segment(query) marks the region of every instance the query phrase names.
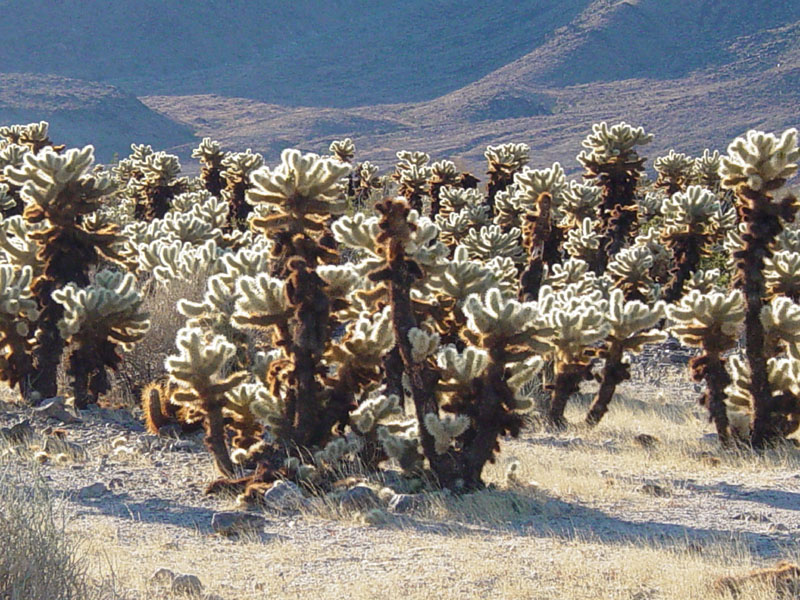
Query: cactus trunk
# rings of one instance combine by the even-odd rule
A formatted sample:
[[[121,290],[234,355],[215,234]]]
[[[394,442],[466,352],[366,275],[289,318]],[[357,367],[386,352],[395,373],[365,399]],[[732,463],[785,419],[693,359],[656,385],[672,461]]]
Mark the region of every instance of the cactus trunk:
[[[612,343],[605,360],[605,364],[603,369],[599,388],[594,398],[586,417],[586,423],[590,426],[597,425],[608,411],[617,386],[624,381],[630,378],[630,367],[623,362],[623,345]]]

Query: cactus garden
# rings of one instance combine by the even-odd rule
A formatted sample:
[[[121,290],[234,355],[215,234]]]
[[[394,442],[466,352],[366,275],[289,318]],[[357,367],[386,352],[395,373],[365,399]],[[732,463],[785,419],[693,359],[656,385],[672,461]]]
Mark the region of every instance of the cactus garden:
[[[276,162],[205,137],[192,153],[199,170],[184,169],[178,156],[141,144],[111,165],[96,161],[93,147],[68,148],[41,122],[0,127],[0,374],[5,385],[0,410],[0,485],[20,485],[37,476],[69,488],[66,498],[97,528],[90,539],[118,562],[128,548],[149,572],[119,575],[134,592],[107,591],[107,597],[388,597],[403,588],[411,598],[791,598],[800,595],[800,516],[800,232],[796,178],[800,156],[797,130],[748,132],[695,158],[677,151],[649,157],[652,133],[624,122],[594,124],[577,140],[572,164],[541,164],[525,142],[488,145],[483,170],[469,173],[447,157],[398,148],[395,164],[375,164],[347,138],[311,153],[287,147]],[[0,532],[8,518],[0,505]],[[86,562],[102,555],[90,547]]]

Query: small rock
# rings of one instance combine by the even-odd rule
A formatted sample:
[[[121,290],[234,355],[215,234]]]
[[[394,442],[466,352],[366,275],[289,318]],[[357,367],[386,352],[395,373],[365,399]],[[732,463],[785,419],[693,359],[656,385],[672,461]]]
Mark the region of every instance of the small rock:
[[[367,525],[382,525],[390,523],[396,519],[381,509],[377,508],[373,508],[359,515],[361,522]]]
[[[108,483],[108,488],[113,491],[118,490],[124,487],[124,483],[122,479],[117,477],[113,477],[115,478],[110,479]]]
[[[782,523],[778,523],[776,524],[771,525],[770,530],[772,531],[781,532],[785,532],[789,531],[789,527]]]
[[[713,455],[713,453],[706,451],[699,453],[698,457],[701,463],[707,466],[718,467],[721,463],[721,459]]]
[[[63,423],[76,423],[82,420],[66,410],[64,398],[59,396],[45,400],[41,405],[34,408],[33,411],[40,416],[57,420]]]
[[[201,594],[203,590],[203,585],[197,576],[189,574],[182,574],[174,576],[171,586],[171,592],[174,594],[180,594],[193,596],[197,596]]]
[[[771,521],[770,517],[762,513],[747,511],[746,512],[738,513],[731,518],[734,520],[740,520],[748,522],[760,522],[765,523]]]
[[[358,510],[376,506],[380,504],[380,500],[376,492],[370,486],[359,484],[342,493],[339,498],[339,506],[345,510]]]
[[[50,437],[45,440],[44,450],[52,454],[65,454],[75,459],[79,459],[83,460],[88,457],[88,453],[84,447],[78,443],[72,442],[56,437]]]
[[[397,513],[406,513],[419,508],[427,504],[429,500],[425,494],[397,494],[393,497],[392,497],[388,504],[390,511]]]
[[[101,482],[96,482],[96,483],[83,487],[78,490],[78,497],[81,499],[95,499],[100,497],[109,492],[107,486]]]
[[[228,511],[213,514],[211,525],[214,532],[221,535],[229,536],[238,534],[244,531],[257,531],[262,530],[267,522],[265,518],[257,514],[242,512]]]
[[[194,442],[190,440],[178,440],[171,444],[171,449],[177,451],[194,452],[198,450],[198,445]]]
[[[36,434],[27,419],[17,423],[9,428],[4,427],[0,429],[0,438],[12,445],[21,445],[30,444],[33,440]]]
[[[278,480],[269,489],[265,491],[262,497],[262,501],[267,508],[278,511],[289,510],[295,510],[303,505],[305,499],[299,487],[291,481],[283,480]]]
[[[656,437],[651,435],[642,433],[634,437],[634,442],[644,448],[651,448],[655,446],[659,441]]]
[[[667,497],[671,495],[667,489],[660,485],[653,483],[646,483],[637,487],[636,491],[657,497]]]
[[[149,582],[154,585],[166,587],[171,586],[176,576],[172,570],[163,567],[158,569],[149,577]]]

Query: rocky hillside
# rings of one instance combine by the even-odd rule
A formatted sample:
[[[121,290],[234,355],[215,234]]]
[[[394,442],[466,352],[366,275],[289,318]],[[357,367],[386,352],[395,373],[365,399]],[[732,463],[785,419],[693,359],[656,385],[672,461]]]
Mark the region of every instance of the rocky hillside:
[[[549,0],[478,2],[411,0],[368,4],[352,0],[251,3],[240,0],[183,3],[173,0],[65,1],[1,0],[0,38],[5,40],[3,70],[54,75],[116,86],[119,96],[136,95],[150,109],[149,113],[130,96],[130,111],[96,109],[106,101],[108,88],[87,82],[85,96],[105,98],[86,104],[96,114],[92,122],[108,133],[110,146],[124,148],[132,141],[151,141],[163,147],[191,147],[187,134],[212,135],[232,147],[251,147],[274,157],[287,144],[320,151],[335,137],[352,136],[363,154],[389,162],[398,148],[422,148],[479,168],[486,143],[522,140],[538,150],[537,164],[557,160],[573,164],[580,140],[597,119],[623,119],[647,126],[657,137],[651,155],[673,146],[694,153],[708,146],[723,147],[733,136],[749,128],[779,129],[799,124],[796,109],[800,96],[800,4],[792,0]],[[26,92],[57,107],[63,97],[49,77],[27,82]],[[26,95],[12,101],[31,109],[29,121],[46,117]],[[73,144],[82,121],[70,128],[55,127],[53,132]],[[23,120],[6,109],[0,120]],[[160,145],[148,131],[162,135]]]

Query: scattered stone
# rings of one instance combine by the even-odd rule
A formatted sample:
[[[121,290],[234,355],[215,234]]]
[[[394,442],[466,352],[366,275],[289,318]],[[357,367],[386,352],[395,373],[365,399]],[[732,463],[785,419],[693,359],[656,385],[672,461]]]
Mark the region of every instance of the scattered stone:
[[[78,490],[78,498],[85,500],[98,498],[109,492],[107,486],[101,482],[96,482],[96,483],[83,487]]]
[[[739,520],[747,522],[757,522],[766,523],[771,521],[770,517],[765,514],[749,511],[745,511],[737,514],[732,517],[733,520]]]
[[[9,428],[6,427],[0,428],[0,438],[12,445],[23,445],[30,444],[33,440],[35,436],[35,432],[27,419],[17,423]]]
[[[370,486],[359,484],[342,493],[339,497],[339,506],[345,510],[358,510],[376,506],[381,503],[378,495]]]
[[[262,500],[266,508],[277,511],[287,511],[296,510],[303,505],[305,499],[300,489],[295,483],[285,480],[278,480],[267,490],[263,493]]]
[[[119,490],[124,487],[124,483],[122,479],[117,477],[113,477],[108,483],[108,488],[113,491]]]
[[[636,491],[657,497],[667,497],[671,495],[667,489],[660,485],[653,483],[646,483],[637,487]]]
[[[198,445],[192,440],[177,440],[171,444],[170,448],[175,451],[194,452],[199,449]]]
[[[780,532],[788,532],[789,530],[788,526],[782,523],[779,523],[771,525],[770,529],[771,531]]]
[[[253,513],[231,511],[215,513],[212,517],[211,525],[213,530],[217,534],[227,536],[236,535],[244,531],[259,531],[263,529],[267,521],[264,517]]]
[[[48,426],[41,432],[47,436],[51,436],[60,439],[66,439],[67,435],[67,431],[63,428]]]
[[[642,433],[634,437],[634,442],[644,448],[653,448],[660,440],[654,436],[647,434]]]
[[[36,452],[35,452],[33,456],[34,460],[35,460],[41,464],[42,464],[46,463],[49,459],[50,457],[47,452],[40,450]]]
[[[50,437],[45,440],[44,450],[52,454],[65,454],[76,459],[85,459],[88,457],[88,453],[84,447],[77,443],[67,441],[57,437]]]
[[[54,419],[64,423],[74,423],[79,422],[82,420],[68,411],[65,406],[65,401],[63,397],[57,396],[46,400],[40,405],[33,409],[34,413],[42,417]]]
[[[706,451],[699,453],[698,457],[701,463],[707,466],[718,467],[721,463],[721,459],[713,455],[713,453]]]
[[[159,586],[166,587],[171,586],[176,576],[174,572],[167,568],[162,567],[157,569],[149,578],[149,583]]]
[[[425,494],[397,494],[392,497],[388,504],[389,510],[395,513],[406,513],[424,506],[430,501]]]
[[[360,521],[365,524],[374,526],[377,525],[382,525],[390,523],[394,521],[394,517],[383,510],[379,508],[373,508],[360,514]]]
[[[197,576],[189,574],[181,574],[175,576],[171,585],[171,592],[174,594],[180,594],[192,596],[199,596],[203,590],[203,585]]]

